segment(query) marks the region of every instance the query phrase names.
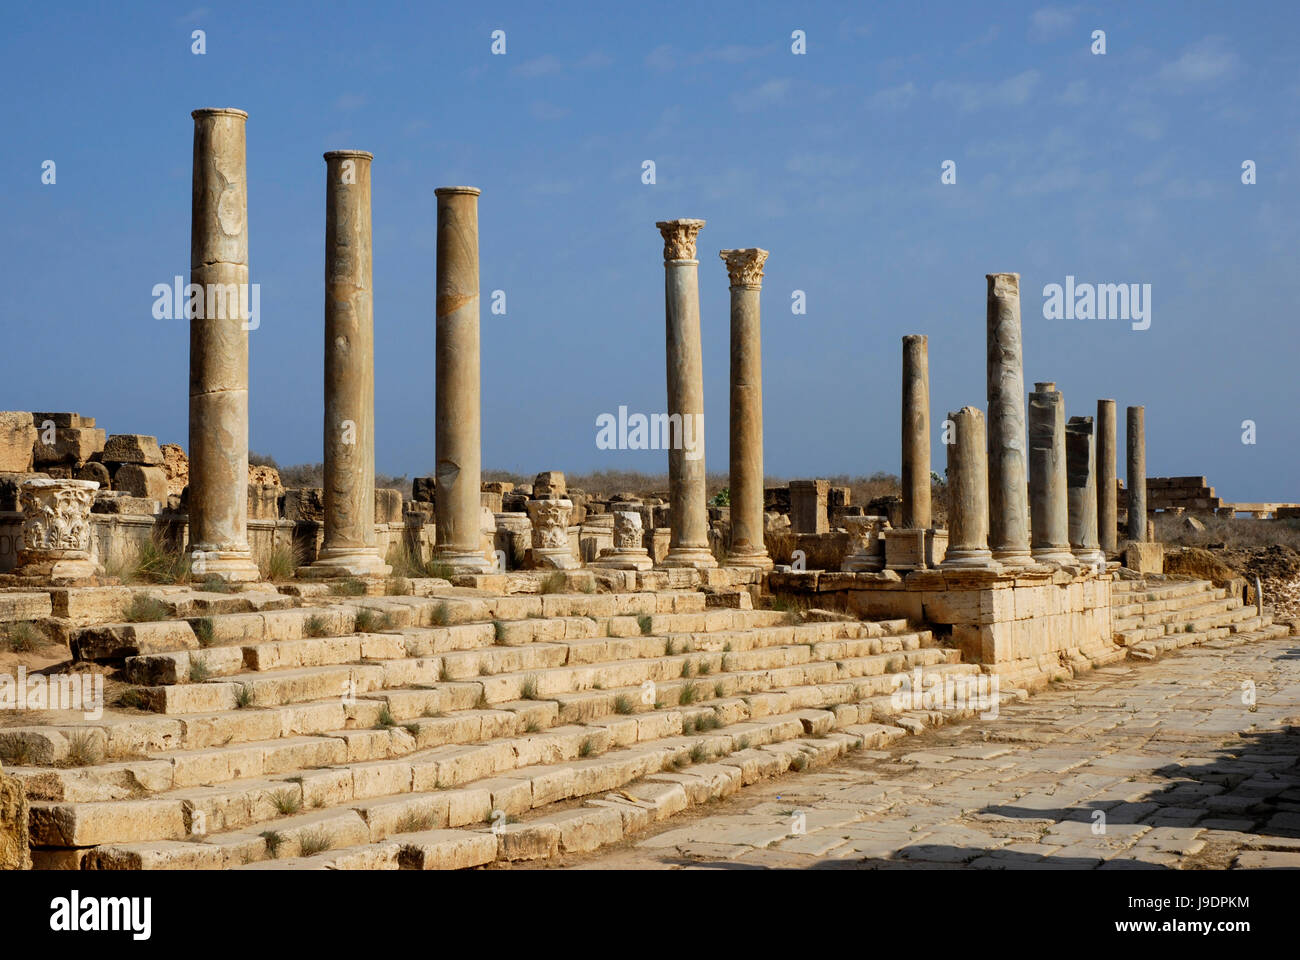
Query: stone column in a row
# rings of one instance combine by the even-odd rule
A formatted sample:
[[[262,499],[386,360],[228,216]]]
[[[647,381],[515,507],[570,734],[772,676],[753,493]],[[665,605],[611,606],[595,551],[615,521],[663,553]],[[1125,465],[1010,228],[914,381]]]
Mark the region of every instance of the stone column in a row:
[[[923,335],[903,336],[901,464],[902,508],[902,528],[927,530],[932,527],[930,431],[928,361],[928,338]]]
[[[386,576],[392,570],[378,554],[375,524],[374,456],[374,398],[371,173],[372,154],[363,151],[345,150],[325,153],[327,172],[325,262],[324,469],[324,540],[316,562],[301,572],[306,575]]]
[[[1066,424],[1065,431],[1068,494],[1069,534],[1070,547],[1077,561],[1098,571],[1105,570],[1106,558],[1098,546],[1096,477],[1093,426],[1093,417],[1071,417]]]
[[[482,573],[491,569],[482,540],[480,483],[481,465],[478,198],[481,191],[473,186],[437,187],[435,428],[436,432],[435,505],[437,519],[435,559],[461,573]]]
[[[1035,562],[1071,564],[1074,560],[1069,541],[1067,476],[1065,452],[1065,422],[1063,397],[1052,382],[1035,383],[1035,391],[1029,395],[1028,414],[1029,478],[1032,556]]]
[[[1146,543],[1147,537],[1147,503],[1144,406],[1132,406],[1127,408],[1127,524],[1128,540]]]
[[[999,568],[988,546],[988,480],[984,415],[978,408],[968,406],[948,416],[952,424],[953,436],[947,447],[948,469],[948,547],[941,568],[978,568],[995,570]]]
[[[729,481],[731,538],[726,557],[727,564],[772,569],[773,563],[764,544],[764,489],[760,301],[763,270],[769,251],[759,248],[720,250],[720,256],[726,264],[730,281],[730,339],[731,352]]]
[[[193,574],[200,579],[216,576],[227,581],[257,581],[260,576],[247,539],[248,485],[248,333],[251,326],[247,216],[245,111],[210,107],[192,112],[194,123],[190,280],[203,293],[194,295],[190,308],[188,553]]]
[[[655,223],[663,236],[665,276],[668,421],[673,432],[668,453],[671,509],[669,550],[662,564],[666,567],[693,567],[701,570],[718,566],[710,550],[705,461],[702,362],[696,248],[698,234],[706,221],[695,219],[677,219]]]
[[[1008,566],[1024,566],[1033,563],[1029,547],[1027,481],[1025,446],[1025,418],[1019,285],[1019,273],[987,274],[987,373],[989,504],[990,509],[989,540],[994,558]]]
[[[1099,548],[1108,556],[1115,554],[1118,548],[1117,539],[1117,453],[1116,404],[1113,399],[1099,399],[1097,410],[1095,451],[1096,458],[1097,518]]]

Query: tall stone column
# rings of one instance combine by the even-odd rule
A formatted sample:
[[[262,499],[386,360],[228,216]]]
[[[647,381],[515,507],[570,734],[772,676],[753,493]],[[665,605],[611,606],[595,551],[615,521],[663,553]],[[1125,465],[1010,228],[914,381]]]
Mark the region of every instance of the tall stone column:
[[[765,546],[760,301],[764,264],[770,252],[760,248],[721,250],[719,254],[726,264],[730,282],[730,442],[729,446],[730,540],[727,556],[727,564],[772,569],[773,563]]]
[[[248,480],[248,342],[250,290],[249,283],[246,176],[246,111],[211,107],[192,112],[194,123],[190,282],[205,293],[192,301],[190,328],[188,551],[192,572],[199,578],[216,576],[228,581],[257,581],[260,576],[247,540]]]
[[[1032,557],[1037,562],[1071,564],[1075,559],[1070,549],[1067,478],[1065,447],[1065,422],[1063,397],[1052,382],[1035,383],[1035,391],[1029,395],[1028,416],[1029,475],[1032,544]]]
[[[1019,273],[987,274],[987,373],[989,497],[990,511],[989,538],[994,558],[1007,566],[1024,566],[1033,563],[1029,546],[1024,396],[1019,288]]]
[[[928,367],[928,338],[923,335],[903,336],[902,403],[902,459],[901,474],[902,496],[902,529],[930,529],[932,525],[929,390]]]
[[[666,315],[668,422],[681,424],[669,447],[669,486],[671,502],[671,539],[663,567],[716,568],[717,564],[710,550],[705,465],[702,365],[696,249],[697,236],[706,221],[695,219],[679,219],[655,223],[664,238]]]
[[[1096,426],[1096,473],[1098,540],[1100,549],[1108,556],[1117,553],[1117,485],[1116,404],[1113,399],[1099,399],[1098,404]]]
[[[378,554],[375,526],[373,308],[370,152],[348,150],[325,153],[327,168],[325,262],[324,473],[324,540],[316,562],[302,572],[307,575],[385,576],[392,571]]]
[[[436,299],[436,539],[435,558],[459,572],[482,573],[491,569],[482,542],[480,515],[481,438],[480,401],[479,262],[477,200],[480,190],[471,186],[436,188],[437,208]]]
[[[1071,551],[1079,562],[1096,570],[1104,570],[1106,558],[1099,548],[1097,522],[1097,500],[1093,427],[1093,417],[1070,417],[1065,426],[1066,461],[1068,493],[1069,537]]]
[[[1143,542],[1147,540],[1147,507],[1144,410],[1144,406],[1132,406],[1127,408],[1127,486],[1128,508],[1127,528],[1129,540]]]
[[[984,415],[979,409],[968,406],[948,415],[954,426],[954,435],[947,447],[948,473],[948,522],[949,540],[946,555],[941,564],[942,568],[974,568],[997,569],[999,565],[994,561],[988,545],[989,512],[988,505],[988,480]]]

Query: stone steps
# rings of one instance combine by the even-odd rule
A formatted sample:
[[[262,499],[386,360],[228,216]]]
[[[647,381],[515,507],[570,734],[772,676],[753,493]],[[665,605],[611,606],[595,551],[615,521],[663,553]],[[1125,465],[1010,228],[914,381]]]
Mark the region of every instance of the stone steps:
[[[631,714],[643,726],[655,724],[642,718],[660,715],[651,704],[643,704],[639,683],[604,691],[594,691],[585,699],[570,698],[504,701],[495,709],[469,709],[442,716],[421,716],[404,724],[418,707],[427,714],[438,701],[421,701],[420,695],[438,691],[400,691],[392,700],[359,700],[351,718],[370,725],[301,735],[158,752],[145,759],[136,758],[74,768],[17,766],[10,771],[23,782],[33,800],[84,802],[140,796],[179,787],[208,785],[304,767],[402,757],[427,748],[462,745],[494,737],[520,737],[529,726],[540,730],[580,720],[599,725]],[[816,705],[833,684],[843,684],[842,697],[860,699],[889,690],[889,672],[952,664],[957,651],[920,647],[902,654],[880,654],[837,661],[810,661],[783,669],[718,674],[701,680],[676,677],[655,684],[655,695],[664,704],[692,703],[682,692],[691,686],[700,700],[723,701],[740,696],[758,697],[780,687],[805,688],[817,693]],[[537,746],[509,743],[514,755],[528,755]],[[378,725],[385,706],[389,712],[386,726]]]
[[[1139,659],[1152,660],[1169,651],[1190,645],[1233,646],[1240,644],[1280,638],[1290,634],[1290,626],[1277,624],[1268,624],[1257,630],[1230,634],[1226,629],[1212,630],[1207,633],[1173,634],[1157,639],[1143,641],[1130,648],[1130,655]]]
[[[1183,581],[1156,584],[1140,581],[1117,581],[1112,624],[1116,642],[1126,648],[1131,657],[1150,660],[1175,649],[1193,645],[1230,645],[1273,638],[1287,634],[1290,627],[1274,625],[1271,613],[1260,615],[1253,606],[1244,606],[1240,598],[1227,596],[1227,591],[1206,581]]]
[[[0,761],[26,786],[37,865],[48,867],[232,866],[266,862],[273,852],[303,868],[470,866],[556,844],[575,849],[578,834],[606,835],[608,791],[657,789],[689,767],[699,797],[708,760],[735,756],[735,774],[710,773],[710,785],[770,776],[839,754],[864,738],[834,731],[880,719],[873,736],[903,735],[941,718],[893,704],[894,673],[969,677],[979,670],[904,621],[811,620],[748,605],[749,593],[726,596],[687,591],[614,594],[450,594],[341,597],[313,589],[252,606],[210,604],[194,590],[163,588],[170,619],[121,623],[121,598],[90,597],[114,623],[87,617],[67,630],[77,657],[119,666],[124,708],[109,708],[99,718],[0,728]],[[493,810],[545,821],[524,831],[482,832]],[[652,811],[677,807],[646,801],[616,812],[620,823],[647,822]],[[575,824],[545,808],[561,800],[587,804]]]
[[[298,785],[304,796],[334,800],[324,809],[308,814],[271,815],[225,830],[212,830],[213,818],[205,813],[209,829],[201,838],[108,842],[90,853],[85,866],[99,869],[200,868],[251,866],[290,868],[447,868],[477,866],[498,859],[528,859],[598,846],[696,803],[732,792],[744,783],[838,757],[856,745],[882,746],[905,730],[870,723],[870,705],[839,704],[835,710],[801,710],[752,719],[741,718],[716,731],[689,736],[671,733],[644,741],[630,740],[632,718],[618,718],[609,731],[610,748],[589,759],[569,758],[502,771],[488,765],[483,752],[448,753],[446,763],[457,757],[475,757],[483,775],[443,789],[414,789],[440,768],[412,768],[412,790],[363,795],[404,780],[385,777],[376,765],[354,765],[351,798],[340,798],[343,780],[335,770],[304,773]],[[531,817],[531,813],[560,800],[586,800],[584,808]],[[937,719],[929,714],[910,717],[919,729]],[[950,664],[946,669],[973,672],[976,668]],[[520,815],[528,818],[515,825],[504,821]]]

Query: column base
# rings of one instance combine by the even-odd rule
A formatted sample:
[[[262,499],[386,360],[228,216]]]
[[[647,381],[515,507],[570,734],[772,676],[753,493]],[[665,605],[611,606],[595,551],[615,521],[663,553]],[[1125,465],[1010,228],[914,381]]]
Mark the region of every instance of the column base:
[[[201,580],[211,577],[216,577],[228,582],[256,582],[261,580],[261,574],[257,564],[253,561],[251,551],[211,550],[194,549],[189,552],[190,568],[193,577]]]
[[[495,564],[482,553],[460,549],[448,548],[435,548],[432,562],[450,567],[454,573],[469,573],[476,574],[493,572]]]
[[[718,561],[707,547],[690,547],[680,546],[671,548],[660,566],[666,568],[676,568],[713,569],[718,567]]]
[[[724,559],[724,565],[733,566],[755,568],[768,571],[774,568],[774,562],[765,550],[764,551],[727,553]]]
[[[529,549],[527,557],[527,566],[532,569],[572,570],[580,569],[583,565],[566,549],[551,549],[534,547]]]
[[[1046,564],[1074,565],[1078,562],[1074,554],[1067,548],[1056,546],[1034,548],[1031,552],[1031,556],[1034,563],[1039,565]]]
[[[392,573],[392,568],[381,559],[373,548],[327,548],[320,551],[316,560],[312,564],[298,568],[295,576],[303,578],[318,578],[338,576],[385,577]]]
[[[647,550],[643,548],[608,548],[601,551],[599,558],[587,564],[589,568],[645,571],[653,568],[654,563]]]
[[[1005,567],[1021,568],[1035,565],[1036,561],[1030,551],[1026,548],[1004,548],[1000,549],[995,547],[991,551],[993,559]]]
[[[992,552],[987,549],[972,549],[968,550],[949,548],[943,561],[939,566],[940,569],[981,569],[997,571],[1001,571],[1001,564],[994,560]]]
[[[1073,551],[1075,562],[1098,572],[1104,571],[1107,562],[1106,555],[1099,549],[1095,548],[1090,550],[1084,549]]]

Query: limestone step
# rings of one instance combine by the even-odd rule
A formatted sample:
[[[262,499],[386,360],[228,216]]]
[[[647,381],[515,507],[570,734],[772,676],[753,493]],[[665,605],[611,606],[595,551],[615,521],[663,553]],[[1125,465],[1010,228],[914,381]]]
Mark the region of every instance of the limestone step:
[[[294,804],[281,803],[288,816],[267,818],[265,807],[233,820],[222,814],[244,814],[247,804],[227,798],[208,811],[174,799],[66,806],[56,814],[44,803],[34,806],[33,823],[41,840],[87,845],[110,844],[91,854],[94,866],[127,868],[229,866],[269,857],[268,840],[281,855],[299,855],[304,835],[312,852],[387,840],[391,834],[486,822],[494,810],[514,815],[553,803],[618,789],[636,780],[707,759],[803,737],[830,733],[836,723],[857,723],[861,714],[846,707],[839,712],[805,711],[737,723],[705,735],[660,737],[648,743],[612,749],[593,758],[555,759],[539,764],[497,771],[482,750],[444,751],[443,755],[402,772],[400,765],[350,765],[352,794],[341,798],[317,813],[299,815]],[[324,797],[344,788],[338,771],[318,771],[298,778],[297,790]],[[464,779],[446,789],[434,789],[440,778],[456,776],[455,759],[475,755],[479,776],[467,765]],[[131,820],[113,823],[112,809],[135,806]],[[195,810],[202,811],[203,834],[192,833]],[[162,831],[160,836],[142,837],[146,831]],[[296,786],[287,780],[283,791]],[[623,720],[627,729],[636,721]]]
[[[657,703],[644,704],[639,685],[552,700],[507,702],[496,710],[468,710],[445,716],[426,716],[437,701],[425,701],[423,716],[410,722],[398,714],[414,710],[421,702],[407,693],[425,694],[435,691],[403,691],[386,701],[357,701],[352,717],[371,719],[370,727],[319,731],[311,734],[156,752],[151,756],[76,767],[14,766],[9,771],[24,783],[32,799],[82,802],[142,796],[181,787],[208,785],[306,767],[396,758],[429,748],[464,745],[504,737],[514,755],[525,755],[540,743],[550,750],[545,733],[526,738],[531,745],[522,747],[511,739],[580,719],[596,725],[627,722],[620,718],[631,713],[643,728],[656,729],[657,704],[690,704],[697,699],[716,702],[696,709],[735,712],[735,696],[762,700],[764,694],[783,685],[812,695],[813,700],[800,704],[795,693],[788,693],[772,704],[745,704],[751,715],[803,705],[821,706],[827,694],[857,700],[891,688],[893,673],[921,668],[941,674],[975,669],[952,662],[958,652],[925,647],[897,657],[878,655],[836,661],[801,664],[794,669],[725,674],[699,681],[679,678],[656,684]],[[572,740],[567,749],[578,751],[581,740]],[[264,726],[254,725],[250,733],[266,733]],[[810,683],[810,669],[823,668]],[[387,706],[386,726],[377,724]]]
[[[52,615],[51,599],[48,592],[37,592],[0,590],[0,623],[8,623],[42,619]]]

